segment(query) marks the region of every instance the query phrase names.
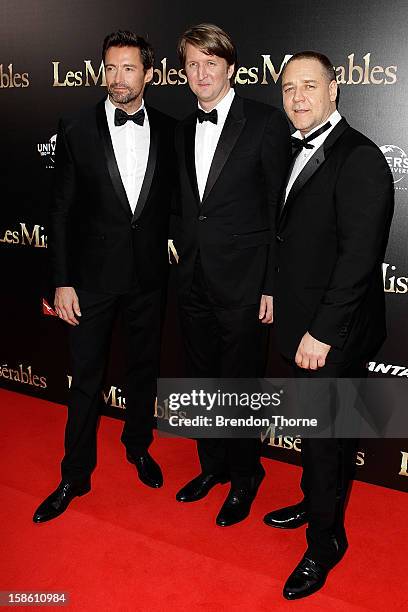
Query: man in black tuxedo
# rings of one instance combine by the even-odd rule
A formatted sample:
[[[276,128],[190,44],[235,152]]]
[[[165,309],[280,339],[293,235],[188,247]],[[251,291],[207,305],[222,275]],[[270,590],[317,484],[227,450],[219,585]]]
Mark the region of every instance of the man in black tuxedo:
[[[153,76],[153,49],[144,39],[126,30],[107,35],[103,45],[103,51],[108,97],[74,119],[61,122],[57,140],[55,194],[51,215],[51,255],[55,286],[55,308],[58,315],[70,325],[70,340],[72,380],[65,437],[65,455],[62,462],[62,480],[58,488],[43,502],[34,515],[34,522],[48,521],[62,513],[73,498],[90,491],[90,475],[96,464],[96,431],[103,378],[115,315],[119,311],[123,319],[127,358],[125,423],[121,440],[126,447],[127,459],[136,466],[140,480],[150,487],[161,487],[163,480],[160,468],[147,451],[151,443],[159,359],[161,322],[168,267],[167,247],[174,138],[174,120],[143,103],[144,89]]]
[[[391,176],[383,154],[373,142],[349,126],[336,109],[337,87],[333,66],[326,56],[313,52],[304,52],[293,55],[285,67],[282,78],[284,109],[297,131],[294,135],[295,154],[282,201],[277,228],[277,270],[275,286],[275,318],[280,352],[293,364],[294,376],[306,379],[327,378],[363,378],[367,376],[366,364],[384,341],[386,333],[382,265],[393,209],[393,192]],[[305,597],[322,587],[329,571],[342,557],[348,545],[344,527],[344,507],[356,450],[355,440],[304,438],[302,442],[303,486],[304,500],[298,504],[269,513],[265,518],[267,525],[290,529],[307,523],[307,551],[285,585],[284,596],[289,599]]]
[[[181,214],[181,231],[177,246],[179,254],[178,276],[181,319],[190,377],[233,378],[262,376],[266,359],[267,324],[272,323],[273,313],[272,306],[276,209],[290,160],[290,141],[288,124],[282,112],[273,107],[239,97],[230,86],[236,67],[236,51],[229,35],[213,24],[201,24],[186,31],[179,40],[178,53],[190,87],[198,102],[197,110],[180,123],[176,131],[176,149],[179,167]],[[202,473],[177,492],[177,501],[190,502],[203,498],[215,484],[231,481],[230,491],[216,519],[218,526],[229,526],[246,518],[264,473],[260,460],[260,443],[254,439],[206,439],[197,440]]]

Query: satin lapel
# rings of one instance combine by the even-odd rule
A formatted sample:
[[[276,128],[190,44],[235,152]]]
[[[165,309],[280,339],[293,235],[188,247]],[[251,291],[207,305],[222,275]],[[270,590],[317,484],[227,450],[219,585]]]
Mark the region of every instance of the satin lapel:
[[[297,177],[289,193],[285,203],[282,208],[279,222],[280,226],[283,222],[291,205],[299,193],[316,172],[326,160],[333,145],[348,126],[346,120],[342,119],[332,131],[327,138],[315,153]]]
[[[125,189],[123,185],[119,170],[115,156],[107,121],[105,109],[105,102],[101,101],[96,108],[96,114],[98,130],[102,141],[107,165],[110,177],[115,191],[122,206],[129,217],[132,217],[132,212]]]
[[[195,162],[195,143],[196,121],[195,113],[194,115],[190,117],[184,128],[184,143],[185,161],[187,172],[191,183],[191,187],[196,199],[197,206],[199,206],[200,202],[197,180]]]
[[[133,220],[135,220],[139,218],[143,210],[149,195],[156,166],[158,147],[158,128],[154,117],[154,113],[147,107],[146,109],[148,114],[150,129],[150,142],[148,160],[145,174],[137,204],[134,211]]]
[[[246,123],[246,119],[243,112],[243,102],[236,94],[232,103],[217,145],[209,172],[203,196],[202,203],[203,204],[211,191],[221,172]]]

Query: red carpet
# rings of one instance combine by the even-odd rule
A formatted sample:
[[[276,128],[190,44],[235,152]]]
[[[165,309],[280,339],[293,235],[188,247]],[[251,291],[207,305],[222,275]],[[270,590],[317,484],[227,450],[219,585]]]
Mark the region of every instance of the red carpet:
[[[84,497],[76,498],[62,517],[42,525],[34,525],[31,520],[34,509],[59,482],[59,462],[63,451],[64,407],[0,389],[1,422],[0,443],[1,536],[0,591],[66,591],[70,596],[69,610],[92,611],[232,611],[319,610],[326,611],[401,610],[408,610],[406,572],[408,495],[383,488],[355,482],[348,510],[347,523],[350,547],[342,563],[333,570],[324,589],[307,600],[287,602],[280,596],[284,581],[305,549],[304,528],[289,533],[263,526],[262,517],[267,511],[298,500],[300,468],[264,459],[267,474],[249,518],[241,524],[226,529],[215,527],[214,519],[228,489],[227,485],[216,487],[205,500],[185,506],[173,500],[177,489],[197,472],[198,466],[193,441],[156,438],[151,452],[164,468],[165,486],[159,490],[151,490],[139,483],[134,467],[126,462],[123,447],[120,442],[121,422],[107,418],[102,418],[98,440],[98,465],[92,480],[92,491]]]

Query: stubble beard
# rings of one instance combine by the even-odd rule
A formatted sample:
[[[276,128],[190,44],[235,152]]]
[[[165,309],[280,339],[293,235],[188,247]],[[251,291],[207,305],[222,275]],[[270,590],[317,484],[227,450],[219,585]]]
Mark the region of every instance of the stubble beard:
[[[113,103],[122,105],[126,105],[134,101],[137,97],[137,92],[129,88],[127,92],[119,93],[114,91],[110,88],[108,88],[108,94],[110,99]]]

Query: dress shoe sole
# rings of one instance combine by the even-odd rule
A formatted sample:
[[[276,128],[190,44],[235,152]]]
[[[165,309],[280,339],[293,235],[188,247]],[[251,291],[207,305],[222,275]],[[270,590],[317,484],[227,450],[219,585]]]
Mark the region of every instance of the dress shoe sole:
[[[285,591],[283,591],[283,597],[288,600],[295,600],[304,598],[315,593],[321,589],[325,584],[326,582],[326,577],[323,582],[317,586],[317,585],[306,592],[305,593],[293,594],[285,593]]]
[[[68,508],[68,507],[75,497],[80,497],[84,495],[85,495],[91,491],[91,486],[89,485],[80,490],[75,494],[67,505],[64,509],[52,515],[48,516],[45,518],[38,518],[37,520],[34,514],[33,521],[35,524],[39,524],[47,522],[56,518],[65,512]]]
[[[264,519],[263,522],[269,527],[271,527],[286,530],[291,530],[296,529],[308,523],[308,520],[306,519],[295,523],[295,522],[292,523],[287,525],[283,524],[277,524],[269,522],[268,521]]]
[[[227,478],[224,478],[219,480],[215,483],[207,490],[202,494],[198,496],[190,497],[186,498],[182,498],[178,496],[178,492],[176,495],[176,500],[181,503],[192,503],[200,500],[205,498],[211,490],[212,488],[218,484],[226,484],[231,479]]]

